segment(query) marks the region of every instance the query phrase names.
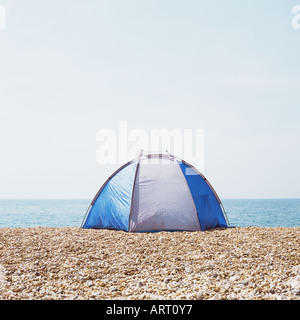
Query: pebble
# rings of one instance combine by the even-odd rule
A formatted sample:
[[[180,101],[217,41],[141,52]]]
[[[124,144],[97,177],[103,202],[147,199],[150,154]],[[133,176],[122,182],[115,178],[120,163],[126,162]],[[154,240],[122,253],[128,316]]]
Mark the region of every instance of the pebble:
[[[147,233],[129,233],[111,230],[89,230],[77,228],[61,228],[39,227],[37,228],[0,228],[0,299],[45,300],[52,299],[59,300],[76,299],[80,300],[97,299],[196,299],[201,300],[234,299],[300,300],[300,227],[288,228],[283,227],[273,228],[265,228],[253,227],[224,229],[220,228],[203,232],[169,232]]]

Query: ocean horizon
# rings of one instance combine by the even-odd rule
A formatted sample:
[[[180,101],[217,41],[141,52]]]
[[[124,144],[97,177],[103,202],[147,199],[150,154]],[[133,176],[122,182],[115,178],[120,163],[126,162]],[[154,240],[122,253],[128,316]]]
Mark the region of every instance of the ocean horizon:
[[[86,212],[91,202],[91,199],[0,199],[0,228],[9,227],[15,228],[42,227],[80,227]],[[300,199],[222,199],[222,203],[231,226],[242,227],[254,226],[263,227],[300,227]]]

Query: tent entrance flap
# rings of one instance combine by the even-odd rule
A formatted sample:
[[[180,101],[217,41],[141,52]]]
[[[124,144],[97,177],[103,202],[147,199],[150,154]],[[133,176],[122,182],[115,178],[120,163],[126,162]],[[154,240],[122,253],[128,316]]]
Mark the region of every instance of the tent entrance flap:
[[[129,225],[129,231],[174,230],[188,230],[193,231],[200,230],[200,226],[195,207],[179,165],[171,159],[161,159],[158,163],[155,158],[154,159],[141,160],[138,168],[134,190]]]

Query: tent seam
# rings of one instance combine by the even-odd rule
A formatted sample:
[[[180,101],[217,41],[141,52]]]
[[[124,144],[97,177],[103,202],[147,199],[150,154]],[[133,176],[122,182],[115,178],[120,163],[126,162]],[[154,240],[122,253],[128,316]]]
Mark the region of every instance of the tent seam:
[[[130,219],[132,211],[132,205],[133,201],[134,193],[136,182],[137,175],[140,163],[140,159],[138,159],[138,163],[137,163],[135,175],[133,184],[132,195],[131,199],[130,208],[128,220],[128,232],[132,231],[130,229]]]
[[[200,221],[197,209],[190,189],[185,176],[178,162],[178,160],[176,160],[176,163],[179,168],[180,171],[182,176],[183,176],[183,178],[185,182],[185,184],[188,190],[188,192],[190,196],[195,210],[196,216],[197,219],[199,223],[200,231],[202,230]]]

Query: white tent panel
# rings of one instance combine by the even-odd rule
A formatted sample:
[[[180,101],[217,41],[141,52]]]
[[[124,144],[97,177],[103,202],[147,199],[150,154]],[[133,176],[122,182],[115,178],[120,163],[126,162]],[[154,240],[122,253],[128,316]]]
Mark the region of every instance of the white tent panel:
[[[170,159],[161,159],[153,158],[140,160],[137,173],[134,190],[129,221],[129,231],[172,230],[186,230],[193,231],[200,230],[200,227],[195,206],[186,181],[184,176],[177,162]]]

